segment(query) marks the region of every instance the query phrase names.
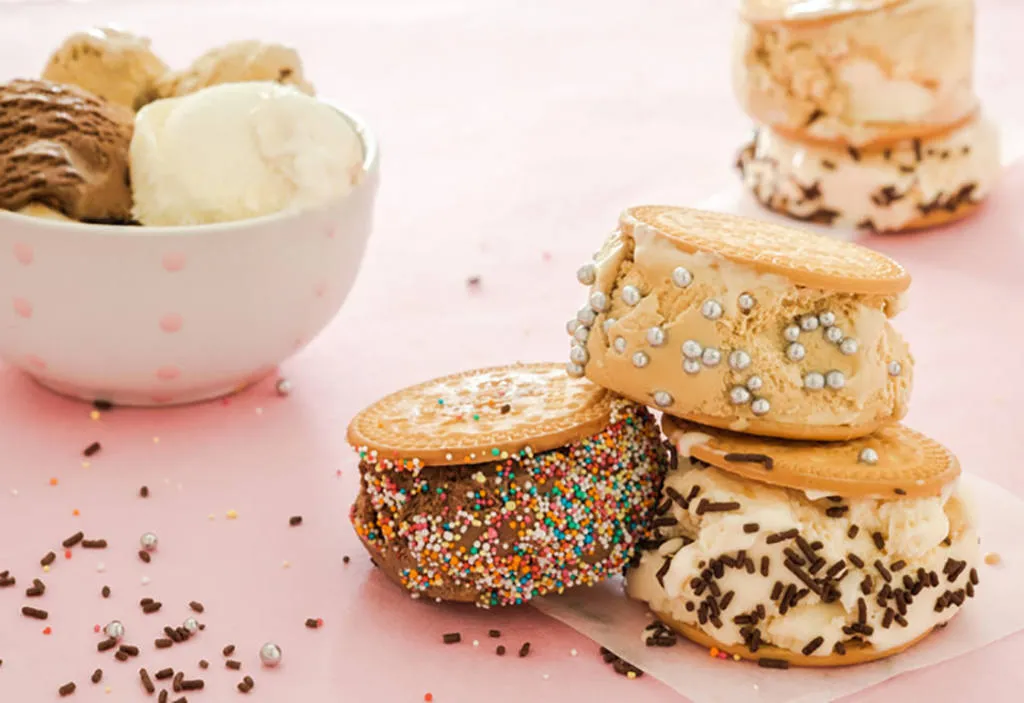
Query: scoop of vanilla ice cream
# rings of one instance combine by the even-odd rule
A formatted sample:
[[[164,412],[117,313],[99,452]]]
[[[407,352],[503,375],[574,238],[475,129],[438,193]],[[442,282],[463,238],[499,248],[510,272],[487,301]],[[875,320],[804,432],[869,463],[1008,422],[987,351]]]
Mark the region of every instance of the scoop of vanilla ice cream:
[[[147,226],[195,225],[240,220],[287,210],[313,207],[347,195],[361,176],[363,156],[361,141],[353,126],[334,108],[293,88],[273,83],[254,82],[216,85],[182,97],[158,100],[139,111],[131,147],[131,169],[135,219]]]

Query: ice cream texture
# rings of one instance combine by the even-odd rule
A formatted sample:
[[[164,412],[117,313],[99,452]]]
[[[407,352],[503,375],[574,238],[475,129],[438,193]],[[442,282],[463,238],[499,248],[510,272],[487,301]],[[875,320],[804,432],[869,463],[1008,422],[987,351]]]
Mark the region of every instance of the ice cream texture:
[[[363,148],[355,129],[336,109],[291,87],[273,83],[253,82],[216,85],[179,98],[159,100],[139,111],[131,147],[132,184],[135,218],[145,226],[197,225],[246,219],[283,211],[314,207],[347,195],[362,176]]]
[[[663,500],[671,505],[659,520],[658,545],[648,549],[627,576],[627,593],[675,621],[697,627],[722,644],[744,644],[754,652],[761,645],[773,645],[799,654],[827,656],[858,639],[880,651],[900,648],[952,618],[975,590],[980,553],[972,514],[956,486],[950,484],[939,496],[910,499],[849,499],[775,487],[739,478],[687,458],[682,447],[678,467],[668,473]]]
[[[214,85],[238,82],[266,81],[289,85],[309,95],[315,94],[314,87],[305,78],[301,59],[295,50],[284,45],[256,40],[241,40],[211,49],[198,58],[187,68],[165,74],[159,82],[157,89],[160,97],[180,97]]]

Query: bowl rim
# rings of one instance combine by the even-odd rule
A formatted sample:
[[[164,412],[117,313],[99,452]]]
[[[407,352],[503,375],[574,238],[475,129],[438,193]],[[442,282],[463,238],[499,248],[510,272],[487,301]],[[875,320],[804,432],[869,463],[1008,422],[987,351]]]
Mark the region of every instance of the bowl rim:
[[[225,222],[196,225],[160,226],[138,226],[88,223],[32,217],[0,208],[0,231],[8,224],[18,223],[23,226],[27,223],[32,227],[51,230],[62,230],[66,233],[108,237],[187,236],[198,236],[224,233],[266,224],[277,223],[299,218],[309,213],[328,207],[338,200],[333,200],[318,206],[285,210],[257,217]],[[362,167],[363,177],[341,200],[351,199],[357,190],[367,187],[379,168],[379,146],[376,136],[361,117],[349,110],[341,107],[332,100],[317,99],[336,110],[354,129],[362,144],[364,157]]]

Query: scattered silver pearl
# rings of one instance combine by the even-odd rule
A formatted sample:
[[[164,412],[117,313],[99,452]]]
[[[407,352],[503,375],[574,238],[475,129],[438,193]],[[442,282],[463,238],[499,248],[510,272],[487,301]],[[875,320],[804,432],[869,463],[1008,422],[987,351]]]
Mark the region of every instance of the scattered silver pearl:
[[[574,318],[570,320],[566,323],[566,332],[570,335],[574,335],[576,331],[581,325],[580,321]]]
[[[797,325],[793,325],[785,328],[783,335],[786,340],[790,342],[795,342],[799,339],[801,332],[801,328]]]
[[[566,371],[569,376],[575,378],[579,378],[583,376],[585,372],[584,366],[574,363],[570,362],[566,364]]]
[[[684,356],[690,359],[695,359],[700,358],[703,352],[702,346],[696,340],[688,340],[683,343],[681,350]]]
[[[601,291],[594,291],[589,298],[589,302],[592,309],[598,312],[602,312],[607,309],[609,301],[607,295]]]
[[[768,400],[764,398],[756,398],[751,404],[751,410],[754,414],[759,416],[767,414],[770,410],[770,404]]]
[[[716,366],[722,361],[722,354],[717,348],[709,347],[704,349],[703,353],[701,357],[702,361],[705,366],[712,367]]]
[[[742,386],[735,386],[730,390],[729,395],[731,403],[735,405],[744,405],[751,401],[751,394],[748,389]]]
[[[632,357],[632,361],[633,365],[637,368],[643,368],[647,366],[649,362],[649,358],[647,354],[642,351],[636,351]]]
[[[817,317],[813,315],[805,315],[800,318],[799,324],[802,330],[808,332],[816,330],[819,326],[819,322]]]
[[[596,280],[596,276],[597,270],[595,264],[591,263],[587,263],[578,269],[576,275],[579,282],[584,285],[592,285]]]
[[[152,552],[158,547],[158,538],[153,532],[146,532],[140,538],[140,544],[144,550]]]
[[[586,364],[589,360],[589,354],[583,346],[575,344],[571,347],[569,356],[571,361],[578,364]]]
[[[824,327],[830,327],[834,325],[836,320],[835,314],[829,311],[821,313],[818,317],[820,324]]]
[[[693,280],[692,274],[685,267],[676,267],[672,273],[672,281],[677,287],[684,288],[690,285]]]
[[[622,337],[616,337],[613,342],[613,348],[619,353],[625,353],[627,346],[627,341]]]
[[[711,299],[704,301],[701,309],[702,315],[709,320],[717,320],[722,316],[723,312],[722,306],[718,301]]]
[[[583,325],[588,327],[592,326],[596,318],[596,313],[589,307],[582,307],[577,313],[576,319]]]
[[[183,623],[182,627],[190,633],[195,634],[200,630],[200,625],[198,621],[193,617],[188,617]]]
[[[104,634],[109,637],[119,641],[124,637],[125,632],[125,628],[122,622],[118,620],[114,620],[107,624],[104,629]]]
[[[701,365],[699,361],[695,359],[684,359],[682,366],[685,372],[692,375],[699,373],[701,369]]]
[[[747,389],[753,392],[760,390],[763,386],[763,381],[761,377],[755,375],[750,377],[747,381],[746,384]]]
[[[865,448],[859,453],[858,462],[871,465],[877,464],[879,457],[877,451],[871,448]]]
[[[279,646],[271,642],[267,642],[259,649],[259,658],[264,667],[272,668],[279,665],[282,657],[282,652]]]
[[[787,357],[790,361],[797,362],[805,358],[806,354],[806,349],[801,343],[792,343],[787,347],[786,352]]]
[[[729,354],[729,366],[735,370],[743,370],[749,367],[751,363],[751,358],[749,354],[742,350],[735,350]]]
[[[622,289],[621,296],[623,302],[630,306],[636,306],[640,301],[642,296],[638,288],[631,285],[627,285]]]
[[[653,396],[655,403],[658,407],[669,407],[673,402],[673,398],[667,391],[656,391]]]
[[[825,376],[818,372],[809,372],[804,376],[803,383],[804,387],[810,390],[820,390],[824,388],[825,384]]]
[[[646,339],[651,346],[660,346],[664,344],[666,340],[666,335],[663,329],[659,327],[650,327],[646,333]]]
[[[590,332],[589,328],[582,326],[578,326],[573,335],[575,339],[581,343],[585,343],[588,341]]]
[[[899,376],[902,371],[902,365],[897,361],[891,361],[888,366],[888,372],[890,376]]]
[[[858,351],[859,345],[858,340],[848,337],[843,339],[839,346],[841,353],[845,355],[853,355]]]
[[[743,293],[738,296],[737,303],[740,310],[745,313],[749,313],[756,305],[756,301],[752,295],[748,293]]]
[[[825,336],[828,341],[838,344],[843,339],[844,335],[843,330],[835,325],[825,330]]]
[[[284,378],[282,378],[277,381],[275,388],[278,395],[284,397],[289,396],[293,389],[293,385],[291,381]]]
[[[829,388],[836,389],[842,389],[845,385],[845,377],[843,373],[837,370],[832,370],[827,373],[825,377],[826,383]]]
[[[610,328],[618,321],[614,318],[606,318],[602,323],[602,328],[605,334],[609,334]]]

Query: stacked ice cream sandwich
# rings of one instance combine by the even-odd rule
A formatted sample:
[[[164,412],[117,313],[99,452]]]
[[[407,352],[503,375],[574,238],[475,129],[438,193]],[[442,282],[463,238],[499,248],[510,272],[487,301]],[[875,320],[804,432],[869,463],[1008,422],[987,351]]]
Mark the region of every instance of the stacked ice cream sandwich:
[[[939,225],[968,215],[988,195],[999,172],[998,132],[983,116],[973,89],[974,2],[966,0],[743,0],[735,49],[734,82],[742,108],[758,123],[752,142],[739,153],[738,164],[744,184],[764,207],[800,220],[877,231],[901,231]]]
[[[741,218],[672,207],[639,207],[626,210],[612,236],[577,276],[588,289],[587,303],[567,326],[572,339],[568,372],[664,412],[662,426],[675,450],[653,518],[654,538],[644,544],[627,575],[628,595],[645,602],[665,625],[702,644],[770,666],[832,666],[864,662],[897,653],[946,623],[975,592],[979,554],[973,519],[957,489],[958,460],[940,444],[899,424],[910,398],[913,364],[907,345],[889,321],[899,313],[911,278],[899,264],[872,250],[805,231]]]

